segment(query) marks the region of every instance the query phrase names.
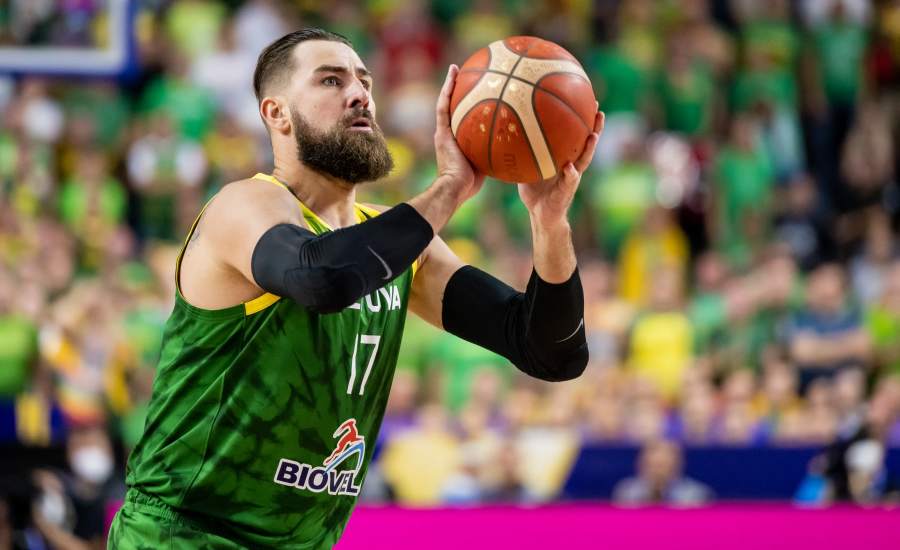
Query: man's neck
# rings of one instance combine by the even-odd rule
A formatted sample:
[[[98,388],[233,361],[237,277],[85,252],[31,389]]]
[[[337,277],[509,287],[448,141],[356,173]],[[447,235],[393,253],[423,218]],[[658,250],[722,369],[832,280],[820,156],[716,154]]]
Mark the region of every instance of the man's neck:
[[[354,206],[356,197],[355,185],[337,179],[312,170],[295,158],[290,161],[280,161],[276,159],[275,166],[272,175],[287,186],[298,199],[331,227],[335,229],[352,225],[358,222]]]

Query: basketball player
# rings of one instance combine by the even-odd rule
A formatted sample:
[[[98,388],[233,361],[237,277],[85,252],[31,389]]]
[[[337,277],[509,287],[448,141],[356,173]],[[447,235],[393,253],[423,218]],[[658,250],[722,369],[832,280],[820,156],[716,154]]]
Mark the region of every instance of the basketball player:
[[[554,181],[520,187],[520,196],[530,212],[534,239],[534,272],[524,294],[481,271],[463,264],[436,235],[459,206],[478,191],[484,181],[459,150],[449,127],[449,102],[458,68],[451,66],[437,102],[435,144],[439,176],[425,192],[391,209],[355,203],[356,185],[386,176],[393,164],[376,121],[371,76],[346,38],[318,29],[306,29],[283,36],[262,52],[253,78],[260,111],[274,150],[274,171],[227,185],[208,203],[192,227],[178,261],[176,305],[168,321],[145,431],[128,462],[126,502],[113,523],[108,547],[118,549],[329,548],[336,543],[350,515],[371,457],[390,388],[407,307],[433,324],[502,355],[527,374],[552,382],[578,377],[588,360],[582,315],[583,299],[566,213],[582,173],[591,160],[602,125],[600,113],[581,157]]]

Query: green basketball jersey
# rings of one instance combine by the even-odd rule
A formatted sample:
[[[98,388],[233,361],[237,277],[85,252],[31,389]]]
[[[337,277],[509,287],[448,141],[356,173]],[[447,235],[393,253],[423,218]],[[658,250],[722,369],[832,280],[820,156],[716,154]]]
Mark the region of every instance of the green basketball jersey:
[[[414,265],[393,281],[338,313],[319,315],[290,300],[266,294],[250,302],[217,311],[192,307],[177,290],[175,307],[166,325],[161,355],[144,433],[128,461],[127,482],[130,491],[151,496],[211,532],[251,548],[329,548],[337,541],[351,513],[371,458],[387,400],[398,354],[414,270]],[[303,204],[298,204],[311,230],[319,235],[331,229]],[[360,222],[379,213],[357,205]],[[272,176],[257,174],[257,179],[279,184]]]

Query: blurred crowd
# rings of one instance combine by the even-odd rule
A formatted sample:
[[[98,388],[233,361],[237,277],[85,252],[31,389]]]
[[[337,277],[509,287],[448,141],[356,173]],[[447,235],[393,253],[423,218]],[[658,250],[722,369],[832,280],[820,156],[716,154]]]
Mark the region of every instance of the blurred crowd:
[[[615,492],[626,503],[683,494],[688,501],[709,499],[713,490],[686,479],[678,492],[648,486],[640,471],[664,470],[663,479],[678,478],[680,445],[818,445],[829,450],[811,465],[810,476],[826,480],[811,498],[879,501],[891,492],[883,464],[887,448],[900,445],[900,189],[897,184],[900,63],[900,2],[893,0],[452,0],[290,1],[136,0],[137,67],[118,79],[63,79],[22,75],[0,79],[0,440],[30,446],[70,444],[73,435],[103,427],[92,456],[111,453],[110,441],[128,450],[140,435],[164,323],[174,300],[174,268],[180,242],[203,203],[225,183],[271,170],[271,153],[250,84],[256,57],[266,44],[290,30],[313,24],[348,36],[375,76],[375,101],[397,167],[386,180],[361,188],[363,200],[393,205],[424,189],[436,174],[432,146],[434,104],[447,63],[461,64],[476,49],[508,35],[529,34],[556,41],[581,59],[608,119],[595,162],[585,174],[570,216],[585,289],[591,364],[579,380],[558,384],[537,383],[518,374],[506,361],[410,318],[366,498],[417,504],[556,498],[581,445],[600,442],[646,445],[637,476]],[[461,257],[522,288],[531,269],[528,217],[513,186],[491,181],[456,214],[443,235]],[[104,0],[54,1],[11,1],[0,8],[0,45],[103,45]],[[37,484],[63,486],[49,472]]]

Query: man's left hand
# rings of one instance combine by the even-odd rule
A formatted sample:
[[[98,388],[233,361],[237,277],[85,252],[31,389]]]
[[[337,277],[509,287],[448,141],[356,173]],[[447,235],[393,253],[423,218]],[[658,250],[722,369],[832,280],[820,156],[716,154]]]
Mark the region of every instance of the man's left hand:
[[[605,117],[603,112],[598,111],[595,116],[593,131],[587,138],[581,155],[574,163],[570,162],[565,165],[554,178],[534,184],[519,184],[518,188],[521,199],[528,210],[533,221],[541,225],[552,225],[566,219],[566,215],[580,182],[581,177],[592,161],[598,141],[603,129]]]

